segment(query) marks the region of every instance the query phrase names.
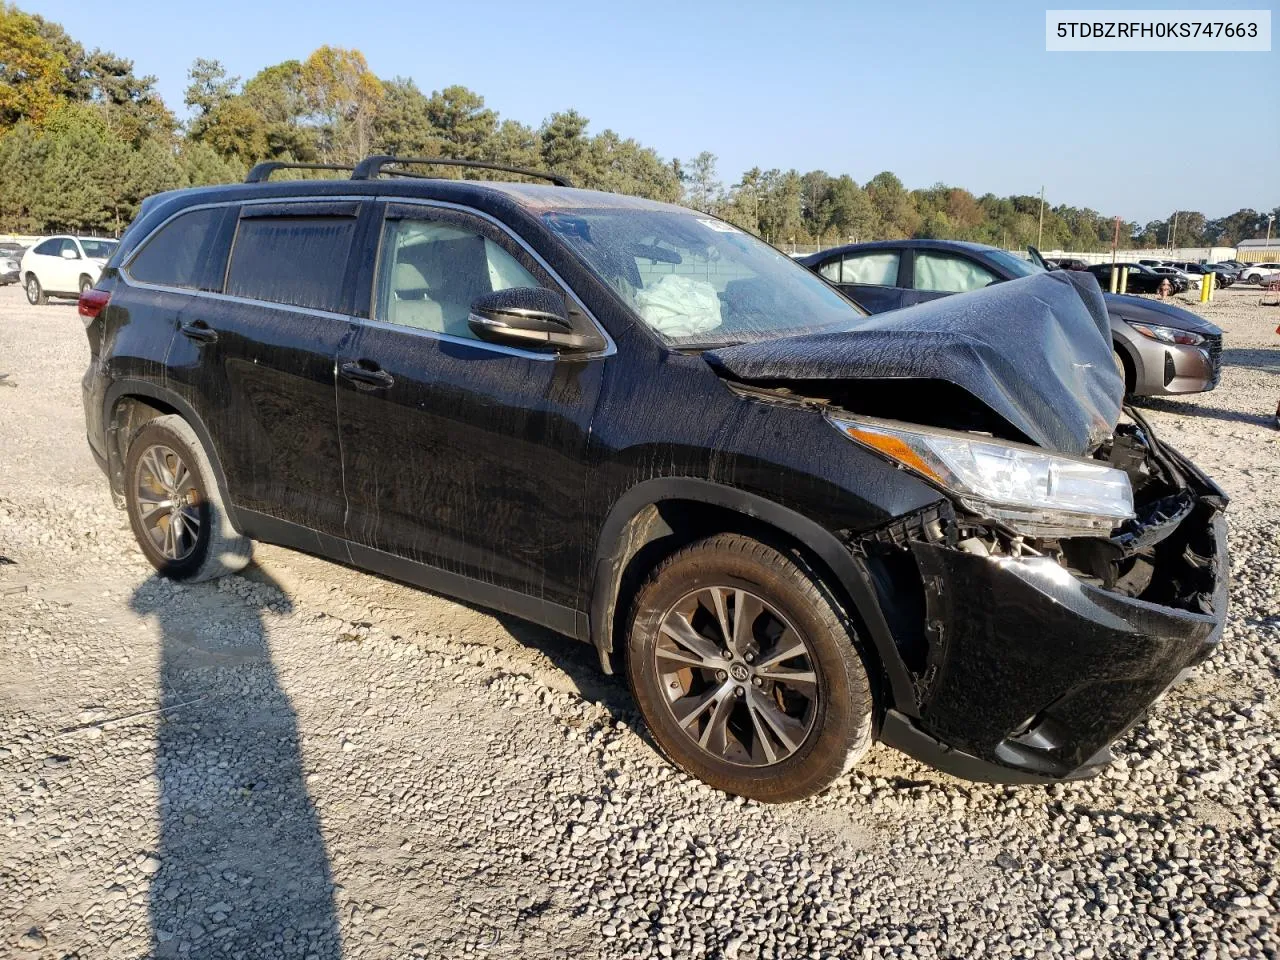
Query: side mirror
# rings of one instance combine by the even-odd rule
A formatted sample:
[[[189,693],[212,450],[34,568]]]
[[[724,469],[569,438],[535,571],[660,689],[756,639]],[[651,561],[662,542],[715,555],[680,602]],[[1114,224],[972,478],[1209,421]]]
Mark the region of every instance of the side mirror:
[[[564,298],[557,292],[543,288],[522,287],[504,290],[481,296],[472,303],[467,324],[477,337],[487,342],[528,349],[546,348],[555,351],[571,352],[591,346],[589,339],[574,331],[568,316]]]
[[[69,249],[64,247],[61,251],[60,256],[66,260],[73,260],[80,259],[79,254],[73,249]]]

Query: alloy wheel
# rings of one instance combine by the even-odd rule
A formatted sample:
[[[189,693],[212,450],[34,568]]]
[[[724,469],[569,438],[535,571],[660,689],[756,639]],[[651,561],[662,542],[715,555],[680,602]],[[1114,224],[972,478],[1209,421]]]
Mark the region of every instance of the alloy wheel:
[[[40,288],[38,280],[33,276],[29,276],[26,285],[26,291],[29,302],[33,305],[37,303],[40,293]]]
[[[812,730],[818,713],[820,689],[814,657],[805,639],[776,607],[748,590],[731,586],[711,586],[689,593],[665,614],[652,655],[667,707],[681,731],[702,750],[720,760],[744,766],[763,767],[782,762],[799,750]]]
[[[179,561],[191,555],[198,543],[202,524],[200,505],[201,501],[194,474],[175,451],[168,446],[157,444],[148,447],[138,459],[134,486],[139,518],[145,531],[158,551],[168,560]]]

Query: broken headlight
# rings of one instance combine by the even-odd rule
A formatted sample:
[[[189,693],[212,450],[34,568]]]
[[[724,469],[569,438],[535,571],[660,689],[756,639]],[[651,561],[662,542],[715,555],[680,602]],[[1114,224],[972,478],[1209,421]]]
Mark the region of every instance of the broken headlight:
[[[957,496],[965,507],[975,513],[1003,521],[1018,531],[1036,536],[1104,535],[1134,514],[1132,489],[1126,473],[1095,461],[1047,453],[1035,447],[943,431],[912,428],[902,425],[831,417],[831,422],[849,437],[873,449]]]

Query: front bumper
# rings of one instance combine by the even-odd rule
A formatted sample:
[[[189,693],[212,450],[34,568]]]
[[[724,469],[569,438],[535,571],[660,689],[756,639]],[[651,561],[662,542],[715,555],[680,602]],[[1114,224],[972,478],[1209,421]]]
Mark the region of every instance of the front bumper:
[[[1228,569],[1223,494],[1197,471],[1204,485],[1179,521],[1160,528],[1152,582],[1137,599],[1087,583],[1050,558],[988,558],[937,543],[913,541],[907,545],[919,571],[928,656],[920,661],[914,705],[897,704],[885,717],[880,739],[929,764],[964,778],[997,782],[1039,782],[1093,776],[1110,762],[1109,745],[1141,719],[1150,705],[1191,668],[1208,657],[1220,640],[1227,606]]]
[[[1215,388],[1220,378],[1222,342],[1221,335],[1208,336],[1204,343],[1198,346],[1167,344],[1143,338],[1135,347],[1140,356],[1141,372],[1136,378],[1133,394],[1145,396],[1175,395],[1209,391]]]
[[[18,282],[20,278],[20,271],[16,270],[0,272],[0,285],[10,285]]]

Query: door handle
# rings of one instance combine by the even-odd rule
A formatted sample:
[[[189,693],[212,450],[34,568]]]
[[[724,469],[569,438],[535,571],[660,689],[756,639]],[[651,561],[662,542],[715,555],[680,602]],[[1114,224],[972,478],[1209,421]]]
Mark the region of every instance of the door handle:
[[[211,343],[217,340],[218,336],[217,332],[206,324],[203,320],[183,321],[180,326],[181,333],[188,338],[201,343]]]
[[[344,378],[353,382],[379,388],[387,388],[394,384],[394,377],[371,360],[359,360],[357,361],[346,361],[339,365],[339,374]]]

